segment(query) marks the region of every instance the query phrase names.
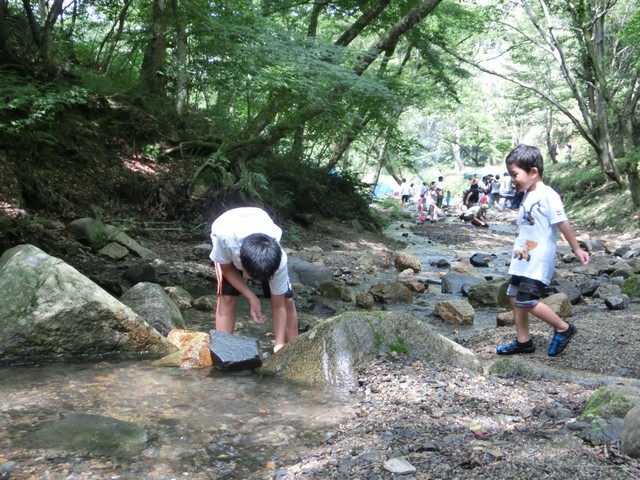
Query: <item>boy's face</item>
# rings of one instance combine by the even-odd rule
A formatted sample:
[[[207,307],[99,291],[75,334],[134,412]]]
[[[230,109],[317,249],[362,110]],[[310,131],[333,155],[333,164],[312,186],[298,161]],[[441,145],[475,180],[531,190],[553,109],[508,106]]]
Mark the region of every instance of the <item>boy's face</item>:
[[[537,182],[539,178],[538,173],[538,169],[534,166],[529,173],[514,164],[510,164],[507,168],[512,180],[513,184],[518,191],[527,191]]]

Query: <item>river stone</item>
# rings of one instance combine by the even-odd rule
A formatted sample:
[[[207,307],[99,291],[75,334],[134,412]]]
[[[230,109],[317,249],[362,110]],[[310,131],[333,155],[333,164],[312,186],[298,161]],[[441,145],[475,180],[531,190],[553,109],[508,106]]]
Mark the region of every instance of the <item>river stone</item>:
[[[192,307],[193,302],[193,298],[191,294],[185,289],[179,286],[169,286],[163,288],[167,294],[179,309],[182,311],[186,310]]]
[[[544,291],[546,295],[549,295],[561,293],[565,294],[568,298],[571,304],[577,304],[582,298],[582,293],[580,289],[571,281],[567,280],[557,280],[551,286],[546,287]]]
[[[364,292],[357,295],[355,301],[357,306],[364,309],[368,310],[372,309],[375,303],[375,299],[371,293],[367,292]]]
[[[119,243],[138,256],[145,260],[152,260],[158,258],[157,254],[151,250],[141,245],[136,241],[123,232],[114,228],[110,230],[110,239],[115,242]]]
[[[398,252],[394,260],[394,265],[397,271],[401,272],[407,269],[410,269],[417,273],[421,271],[421,263],[419,259],[413,255],[409,254],[405,252]]]
[[[108,258],[112,260],[121,260],[129,255],[129,250],[123,246],[115,242],[111,242],[106,245],[101,249],[99,250],[98,255]]]
[[[457,294],[462,292],[464,288],[469,289],[476,285],[487,282],[484,278],[455,271],[448,271],[442,278],[441,289],[442,293],[450,293]]]
[[[65,360],[75,357],[87,358],[108,354],[115,356],[129,357],[134,354],[158,357],[175,351],[175,347],[141,317],[63,261],[47,254],[33,245],[21,245],[5,251],[0,260],[0,353],[0,361]]]
[[[623,454],[633,458],[640,458],[640,405],[637,405],[627,413],[624,419],[624,425],[622,435],[622,452]]]
[[[469,302],[472,306],[477,307],[481,306],[494,307],[500,306],[503,307],[509,307],[509,301],[506,293],[509,283],[509,279],[502,279],[498,280],[492,280],[485,283],[480,283],[470,287],[468,296]]]
[[[253,369],[262,365],[259,341],[255,338],[231,334],[211,329],[210,334],[211,339],[209,347],[213,356],[213,362],[215,366],[223,370],[234,370]]]
[[[630,300],[628,295],[622,294],[621,295],[611,296],[604,299],[605,304],[609,310],[623,310],[628,308]]]
[[[108,243],[110,236],[106,226],[99,219],[95,219],[88,217],[75,220],[68,224],[66,228],[77,240],[91,247],[93,251],[98,251]]]
[[[461,300],[445,300],[437,303],[435,309],[435,314],[446,322],[467,325],[473,325],[475,312],[472,306],[467,301]]]
[[[378,301],[389,303],[404,303],[411,304],[413,301],[413,294],[410,289],[400,282],[396,282],[392,283],[380,283],[371,286],[369,293]]]
[[[299,336],[287,344],[276,354],[269,357],[259,371],[263,374],[280,376],[291,381],[312,385],[330,385],[350,388],[355,384],[357,369],[366,366],[383,351],[408,351],[409,355],[480,371],[482,367],[477,357],[469,350],[439,334],[426,324],[407,312],[381,312],[351,311],[323,321],[310,331]]]
[[[592,297],[599,298],[604,298],[621,294],[621,288],[619,285],[609,284],[601,284],[594,293]]]
[[[99,453],[106,454],[120,452],[132,452],[140,451],[147,445],[148,437],[146,431],[134,423],[110,417],[79,412],[65,413],[63,419],[52,425],[35,432],[28,439],[39,448],[49,448],[78,449],[85,452]]]
[[[495,254],[480,253],[476,253],[469,258],[470,264],[475,267],[489,267],[490,261],[496,258]]]
[[[164,290],[159,284],[147,282],[140,282],[135,285],[124,294],[121,298],[121,302],[128,306],[149,323],[155,327],[161,334],[166,336],[173,328],[185,328],[184,320],[181,312]]]
[[[384,462],[384,469],[394,474],[399,475],[403,475],[416,472],[416,468],[404,457],[395,457],[397,458],[392,458]]]
[[[322,284],[327,282],[331,282],[333,278],[333,273],[326,266],[314,264],[289,255],[288,260],[288,270],[291,283],[299,283],[316,288]]]
[[[209,343],[211,339],[209,334],[202,332],[195,332],[182,329],[172,329],[167,336],[167,339],[181,350],[153,362],[155,366],[161,366],[179,367],[184,370],[191,369],[205,368],[213,365],[212,353],[209,347]]]

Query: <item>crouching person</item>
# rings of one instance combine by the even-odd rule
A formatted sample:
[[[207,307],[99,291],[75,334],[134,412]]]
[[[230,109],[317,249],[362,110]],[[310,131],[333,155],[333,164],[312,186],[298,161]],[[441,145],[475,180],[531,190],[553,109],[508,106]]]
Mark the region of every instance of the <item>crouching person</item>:
[[[275,336],[274,353],[298,335],[298,325],[297,312],[293,299],[293,293],[288,274],[287,255],[279,244],[283,230],[275,225],[267,213],[259,208],[244,207],[230,210],[219,216],[213,223],[211,228],[212,250],[210,258],[215,264],[218,297],[215,318],[215,325],[217,330],[233,334],[235,326],[237,301],[240,295],[244,296],[250,303],[250,315],[255,323],[264,323],[266,319],[262,312],[260,301],[245,282],[244,277],[261,283],[265,297],[271,299],[273,327]]]

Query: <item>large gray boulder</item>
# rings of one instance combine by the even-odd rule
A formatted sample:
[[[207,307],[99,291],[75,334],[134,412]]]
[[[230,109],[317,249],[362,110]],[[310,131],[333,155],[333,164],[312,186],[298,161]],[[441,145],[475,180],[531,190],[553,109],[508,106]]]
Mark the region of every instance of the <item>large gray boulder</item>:
[[[74,357],[88,358],[108,354],[119,356],[143,355],[157,358],[172,352],[177,349],[156,330],[134,312],[63,261],[51,256],[32,245],[21,245],[6,251],[0,258],[0,349],[0,362],[41,361],[67,359]]]
[[[290,279],[292,283],[299,283],[316,288],[324,283],[331,282],[333,278],[333,273],[325,266],[315,264],[290,256],[288,258],[288,270]]]
[[[165,291],[163,287],[158,284],[149,282],[140,282],[135,285],[126,292],[120,299],[121,302],[128,306],[135,312],[143,318],[165,337],[173,328],[185,328],[185,323],[181,312],[175,303]]]
[[[371,312],[360,311],[345,313],[327,320],[308,332],[298,337],[268,359],[259,371],[264,374],[281,376],[291,381],[313,385],[329,385],[345,387],[351,386],[355,383],[357,369],[367,365],[382,351],[393,351],[480,371],[480,363],[476,356],[469,350],[439,334],[410,314],[401,312]]]

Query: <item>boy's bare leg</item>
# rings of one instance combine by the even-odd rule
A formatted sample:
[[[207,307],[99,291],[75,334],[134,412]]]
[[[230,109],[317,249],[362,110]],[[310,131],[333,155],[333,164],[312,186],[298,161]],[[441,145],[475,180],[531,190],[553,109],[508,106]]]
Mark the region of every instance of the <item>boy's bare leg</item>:
[[[235,321],[235,312],[239,296],[229,295],[219,295],[217,301],[217,305],[215,319],[216,330],[232,334],[234,333]]]
[[[285,300],[287,315],[287,322],[285,338],[285,342],[289,342],[298,336],[298,323],[297,310],[293,298],[288,298]]]
[[[529,330],[529,323],[528,310],[515,306],[515,297],[508,297],[514,313],[514,321],[516,329],[516,337],[518,342],[523,343],[528,342],[531,338]]]
[[[547,305],[541,302],[539,302],[536,306],[527,310],[541,320],[553,327],[555,331],[560,332],[564,332],[569,328],[569,324],[560,317]]]

